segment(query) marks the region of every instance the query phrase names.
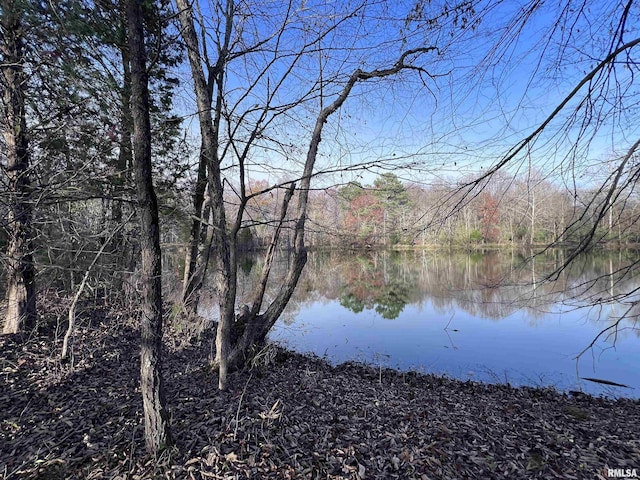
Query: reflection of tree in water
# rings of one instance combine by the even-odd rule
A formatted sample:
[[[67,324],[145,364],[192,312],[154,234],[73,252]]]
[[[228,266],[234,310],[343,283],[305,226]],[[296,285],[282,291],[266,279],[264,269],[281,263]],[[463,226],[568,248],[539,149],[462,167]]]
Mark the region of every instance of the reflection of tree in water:
[[[373,309],[385,319],[396,319],[410,300],[410,292],[415,289],[415,283],[413,275],[409,276],[410,280],[401,272],[403,265],[399,255],[391,255],[377,252],[366,256],[359,256],[345,260],[342,266],[342,276],[346,281],[343,285],[339,300],[341,305],[355,313],[359,313],[366,309]]]
[[[458,308],[476,317],[499,320],[521,310],[533,322],[539,321],[559,303],[581,306],[595,295],[615,299],[620,292],[628,292],[638,280],[622,276],[625,263],[633,260],[622,255],[603,252],[585,257],[564,271],[553,281],[542,281],[565,260],[563,251],[552,251],[529,260],[530,252],[501,252],[497,251],[448,253],[420,251],[416,252],[393,252],[379,251],[357,256],[314,252],[311,256],[306,278],[325,299],[338,299],[343,306],[357,313],[378,307],[378,312],[386,318],[396,318],[406,305],[430,302],[436,310],[445,313]]]
[[[393,286],[393,285],[383,291],[382,295],[377,298],[375,310],[385,319],[393,319],[397,318],[407,304],[408,288],[402,285]]]
[[[336,300],[344,307],[356,313],[372,309],[385,318],[395,320],[408,304],[420,305],[429,301],[436,311],[447,314],[456,309],[462,310],[478,318],[500,320],[517,311],[523,312],[533,323],[537,322],[559,303],[578,309],[595,298],[611,300],[610,304],[600,301],[604,306],[600,315],[592,315],[589,319],[600,324],[614,322],[631,305],[617,302],[621,293],[630,291],[639,284],[638,280],[625,273],[625,266],[637,258],[617,252],[601,252],[597,254],[585,255],[562,272],[553,282],[543,281],[547,275],[564,262],[563,252],[558,250],[539,255],[532,261],[528,259],[530,253],[488,251],[471,253],[461,252],[456,253],[419,251],[396,252],[380,251],[346,255],[340,252],[310,252],[308,262],[291,302],[285,313],[287,323],[291,323],[302,306],[315,302],[325,303]],[[239,297],[249,294],[262,268],[261,257],[241,259]],[[267,294],[267,300],[273,296],[286,271],[286,257],[284,254],[274,266]],[[636,298],[636,307],[629,312],[630,319],[624,325],[637,329],[640,310],[640,298]]]
[[[375,298],[362,298],[353,293],[346,293],[340,297],[340,304],[344,307],[356,313],[360,313],[365,309],[373,309],[384,318],[391,320],[397,318],[407,304],[407,287],[402,285],[390,285],[384,287],[380,290],[380,294],[372,296]]]

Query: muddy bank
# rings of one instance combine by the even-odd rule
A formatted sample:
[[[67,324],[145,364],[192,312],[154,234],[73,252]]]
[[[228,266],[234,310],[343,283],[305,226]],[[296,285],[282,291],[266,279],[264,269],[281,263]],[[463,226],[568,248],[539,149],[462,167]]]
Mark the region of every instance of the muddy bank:
[[[249,479],[271,478],[352,479],[396,478],[403,479],[499,478],[599,478],[605,468],[636,468],[640,476],[640,401],[627,399],[611,400],[586,396],[568,396],[549,389],[518,388],[458,381],[439,377],[380,370],[350,364],[334,367],[322,361],[277,349],[266,350],[251,369],[233,374],[228,392],[216,391],[217,379],[207,366],[212,346],[210,335],[184,346],[168,337],[165,358],[165,377],[176,447],[168,450],[158,459],[149,458],[144,451],[141,401],[138,388],[138,335],[132,327],[106,321],[95,327],[81,329],[75,339],[72,363],[62,365],[57,358],[61,344],[48,336],[26,340],[0,336],[0,474],[3,478],[90,479],[180,478]]]

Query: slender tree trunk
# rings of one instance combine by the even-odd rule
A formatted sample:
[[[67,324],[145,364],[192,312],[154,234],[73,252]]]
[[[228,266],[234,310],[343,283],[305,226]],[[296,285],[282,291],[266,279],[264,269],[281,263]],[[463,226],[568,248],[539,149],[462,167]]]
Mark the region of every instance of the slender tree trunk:
[[[535,240],[535,214],[536,216],[535,207],[535,191],[532,187],[531,194],[531,222],[530,229],[531,227],[530,240],[530,245],[533,245]]]
[[[28,138],[25,113],[25,83],[22,28],[20,9],[20,2],[12,0],[2,0],[0,4],[1,16],[2,42],[0,46],[2,57],[3,108],[2,125],[6,150],[7,166],[7,188],[10,198],[7,219],[8,228],[7,269],[7,308],[3,333],[17,333],[22,330],[34,327],[36,323],[36,306],[35,273],[32,252],[32,218],[31,189],[29,177],[30,164]]]
[[[561,200],[561,204],[560,205],[561,209],[561,213],[560,226],[559,231],[560,231],[558,240],[561,245],[564,243],[566,230],[565,211],[565,205],[564,200]]]
[[[151,129],[150,125],[148,79],[141,6],[141,0],[128,0],[127,7],[128,36],[131,59],[131,106],[134,135],[133,140],[135,180],[137,197],[137,209],[140,222],[141,268],[143,287],[141,326],[141,386],[143,401],[145,424],[145,441],[148,452],[154,453],[171,443],[167,412],[164,398],[161,355],[162,321],[161,255],[159,229],[158,206],[152,180],[151,145]]]
[[[207,81],[202,67],[198,41],[193,20],[192,8],[187,0],[177,0],[183,38],[187,47],[194,85],[199,118],[202,147],[201,155],[206,159],[208,189],[211,211],[213,219],[212,238],[216,256],[216,267],[214,277],[220,310],[220,314],[216,342],[216,357],[223,359],[219,368],[219,389],[226,389],[227,368],[226,360],[230,348],[229,340],[235,312],[236,283],[237,269],[235,258],[235,237],[227,232],[227,228],[220,168],[220,159],[218,155],[218,137],[221,118],[224,71],[225,51],[218,52],[220,56],[215,74]],[[212,94],[211,86],[216,83],[215,116],[211,114]],[[206,270],[206,263],[197,267],[196,280],[201,280]],[[208,261],[208,253],[202,259]],[[231,22],[231,16],[226,21]]]
[[[123,83],[121,89],[121,109],[119,123],[120,138],[119,145],[119,152],[115,164],[116,173],[111,180],[115,198],[111,201],[111,221],[116,232],[113,238],[109,249],[114,258],[115,273],[113,281],[113,287],[116,292],[122,292],[125,283],[124,279],[129,266],[131,251],[130,244],[127,240],[125,230],[119,227],[123,218],[123,204],[121,197],[130,177],[128,173],[132,167],[133,159],[131,140],[132,122],[129,101],[131,93],[131,77],[129,48],[122,44],[120,51],[122,65]],[[125,9],[123,5],[121,13],[125,14]],[[123,295],[121,300],[125,300]]]
[[[206,78],[202,65],[198,39],[193,20],[193,10],[190,3],[185,0],[177,0],[182,31],[182,37],[186,43],[194,84],[201,138],[200,160],[198,167],[198,178],[193,198],[195,217],[191,226],[191,238],[185,266],[183,285],[183,299],[187,313],[196,313],[209,261],[211,246],[215,246],[217,265],[215,280],[220,308],[220,320],[217,331],[228,331],[226,324],[233,321],[236,291],[235,238],[237,231],[230,235],[227,230],[220,165],[220,159],[218,154],[220,126],[222,118],[223,88],[228,50],[231,38],[234,10],[234,0],[227,0],[225,7],[226,22],[224,40],[218,51],[218,59],[214,67],[210,66],[207,58],[208,78]],[[213,220],[211,228],[201,220],[206,217],[203,207],[206,192],[208,196],[208,207]],[[225,385],[225,369],[221,369],[219,384]],[[217,354],[226,347],[218,345]]]
[[[610,197],[608,203],[608,230],[606,238],[608,240],[612,240],[614,235],[613,230],[613,197]]]
[[[197,273],[199,250],[201,244],[204,240],[202,236],[203,227],[202,220],[204,214],[203,209],[207,180],[206,165],[206,156],[201,154],[199,160],[198,172],[196,184],[193,196],[194,217],[192,221],[190,236],[190,242],[185,261],[182,298],[187,312],[196,313],[198,302],[199,288],[197,285],[200,279]],[[205,147],[201,146],[201,153]]]

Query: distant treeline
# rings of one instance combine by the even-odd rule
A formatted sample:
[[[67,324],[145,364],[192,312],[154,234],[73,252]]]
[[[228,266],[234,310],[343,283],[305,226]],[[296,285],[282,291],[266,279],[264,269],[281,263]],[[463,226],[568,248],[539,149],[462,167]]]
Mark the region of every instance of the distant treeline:
[[[484,188],[470,192],[460,185],[425,185],[403,181],[394,173],[384,173],[368,186],[354,181],[339,187],[315,191],[311,194],[307,236],[308,244],[315,247],[346,246],[356,248],[370,248],[384,246],[414,246],[543,245],[577,245],[586,237],[592,235],[595,243],[636,244],[640,242],[640,226],[633,222],[635,210],[640,204],[636,198],[627,197],[624,201],[612,202],[603,210],[603,192],[585,190],[570,193],[547,179],[531,180],[531,175],[521,179],[495,177]],[[253,199],[249,209],[252,218],[241,232],[240,239],[250,249],[266,243],[272,234],[269,222],[278,207],[280,193],[271,191]],[[267,186],[257,182],[253,186],[256,192]]]

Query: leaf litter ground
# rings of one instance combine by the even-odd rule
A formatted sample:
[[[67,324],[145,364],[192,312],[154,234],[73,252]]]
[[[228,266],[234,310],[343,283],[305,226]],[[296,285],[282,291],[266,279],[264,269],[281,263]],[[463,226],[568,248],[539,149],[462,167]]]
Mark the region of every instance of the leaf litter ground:
[[[627,399],[612,400],[584,395],[568,396],[549,389],[520,388],[460,381],[434,376],[375,369],[351,363],[335,367],[321,360],[275,348],[265,351],[252,368],[232,375],[228,392],[217,392],[217,376],[207,367],[212,347],[211,332],[186,345],[177,343],[175,335],[167,335],[164,372],[175,446],[153,459],[144,452],[139,372],[138,334],[132,328],[106,319],[97,326],[78,329],[72,361],[62,365],[58,359],[60,342],[48,337],[27,339],[0,337],[0,476],[6,479],[144,479],[148,478],[189,479],[423,479],[606,478],[605,468],[640,469],[640,401]]]

